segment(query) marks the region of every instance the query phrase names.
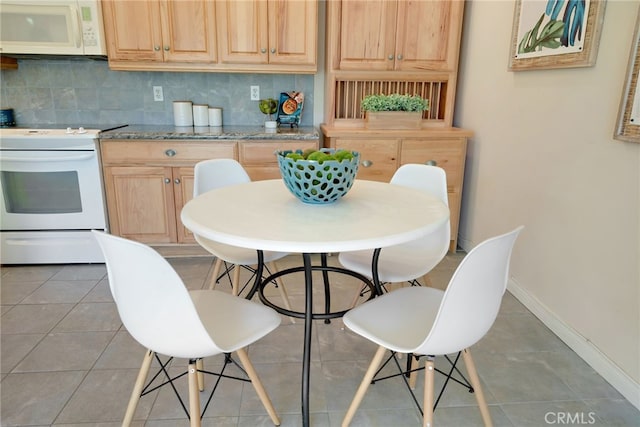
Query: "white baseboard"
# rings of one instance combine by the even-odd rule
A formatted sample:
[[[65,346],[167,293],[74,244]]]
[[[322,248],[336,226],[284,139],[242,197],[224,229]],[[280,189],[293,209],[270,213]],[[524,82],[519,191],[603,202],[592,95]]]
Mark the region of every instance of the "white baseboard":
[[[640,410],[640,385],[619,368],[615,363],[584,337],[568,325],[537,299],[513,280],[509,280],[508,290],[529,310],[578,355],[606,380],[632,404]]]

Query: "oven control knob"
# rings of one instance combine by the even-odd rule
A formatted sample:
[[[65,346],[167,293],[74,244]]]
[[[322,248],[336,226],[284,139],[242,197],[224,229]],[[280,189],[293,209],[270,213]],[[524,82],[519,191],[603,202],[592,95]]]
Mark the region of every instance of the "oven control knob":
[[[84,127],[79,127],[78,130],[78,134],[83,134],[87,132]]]
[[[66,129],[66,133],[68,134],[72,134],[73,133],[73,129],[71,127],[67,127]]]

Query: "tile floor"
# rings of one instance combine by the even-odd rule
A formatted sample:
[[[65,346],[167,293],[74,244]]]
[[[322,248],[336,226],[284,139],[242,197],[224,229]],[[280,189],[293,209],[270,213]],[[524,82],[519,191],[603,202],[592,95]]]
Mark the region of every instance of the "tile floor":
[[[63,265],[59,266],[6,266],[1,270],[1,426],[115,426],[120,425],[144,350],[123,329],[109,291],[104,265]],[[640,413],[592,369],[580,359],[514,298],[507,293],[495,325],[485,338],[472,349],[495,426],[533,426],[577,424],[601,426],[640,426]],[[339,426],[376,346],[342,328],[342,321],[338,319],[329,324],[318,321],[314,323],[311,388],[311,421],[313,426]],[[285,426],[301,426],[300,392],[303,322],[284,319],[279,328],[250,348],[249,353]],[[351,426],[421,426],[420,417],[401,379],[395,378],[371,386]],[[203,426],[247,426],[272,425],[250,384],[224,380],[203,420]],[[142,398],[136,413],[136,426],[188,426],[185,415],[171,391],[163,388]],[[467,426],[482,425],[473,395],[455,384],[449,386],[435,413],[435,423],[439,426]],[[173,258],[172,262],[189,289],[206,288],[213,265],[211,257]],[[431,276],[434,286],[444,288],[463,254],[447,256]],[[347,305],[351,301],[356,283],[342,276],[332,279],[334,303]],[[300,307],[303,300],[301,276],[285,276],[285,282],[293,304]],[[280,263],[282,267],[299,263],[299,257],[291,256]],[[173,360],[172,371],[185,365],[185,360]],[[220,358],[204,361],[207,368],[218,365]],[[181,384],[179,388],[186,397],[186,388]],[[420,380],[416,392],[423,393]],[[218,288],[229,289],[224,281]]]

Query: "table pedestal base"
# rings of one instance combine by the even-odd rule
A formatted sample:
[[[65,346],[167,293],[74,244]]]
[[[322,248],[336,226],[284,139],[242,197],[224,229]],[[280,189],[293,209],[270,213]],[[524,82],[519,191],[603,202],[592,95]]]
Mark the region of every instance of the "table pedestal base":
[[[262,303],[287,316],[304,319],[305,323],[302,381],[302,414],[304,427],[309,426],[309,403],[311,339],[313,319],[324,319],[325,323],[329,323],[330,319],[342,317],[349,309],[333,312],[331,310],[329,272],[348,275],[358,279],[367,285],[371,291],[369,299],[375,298],[378,294],[378,289],[370,279],[354,271],[339,267],[327,266],[327,254],[321,254],[321,265],[311,265],[311,254],[307,253],[302,254],[303,258],[303,266],[284,269],[261,280],[263,267],[263,258],[260,250],[257,257],[259,261],[256,278],[256,283],[246,298],[250,299],[257,292]],[[264,294],[264,289],[278,277],[299,272],[304,272],[305,288],[305,308],[303,312],[288,310],[269,301]],[[313,280],[312,275],[314,271],[321,271],[323,276],[323,282],[325,294],[325,309],[323,313],[313,313]]]

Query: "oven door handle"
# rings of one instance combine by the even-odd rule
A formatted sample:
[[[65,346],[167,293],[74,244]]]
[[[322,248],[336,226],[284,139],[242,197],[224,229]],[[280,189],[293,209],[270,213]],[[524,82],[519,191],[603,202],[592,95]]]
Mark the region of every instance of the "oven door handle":
[[[1,157],[2,161],[29,162],[49,162],[72,161],[88,160],[96,157],[95,151],[90,151],[85,154],[81,154],[62,156],[58,157],[54,156],[52,158],[50,152],[46,157],[30,156],[25,157],[23,156],[13,156],[5,154]]]

